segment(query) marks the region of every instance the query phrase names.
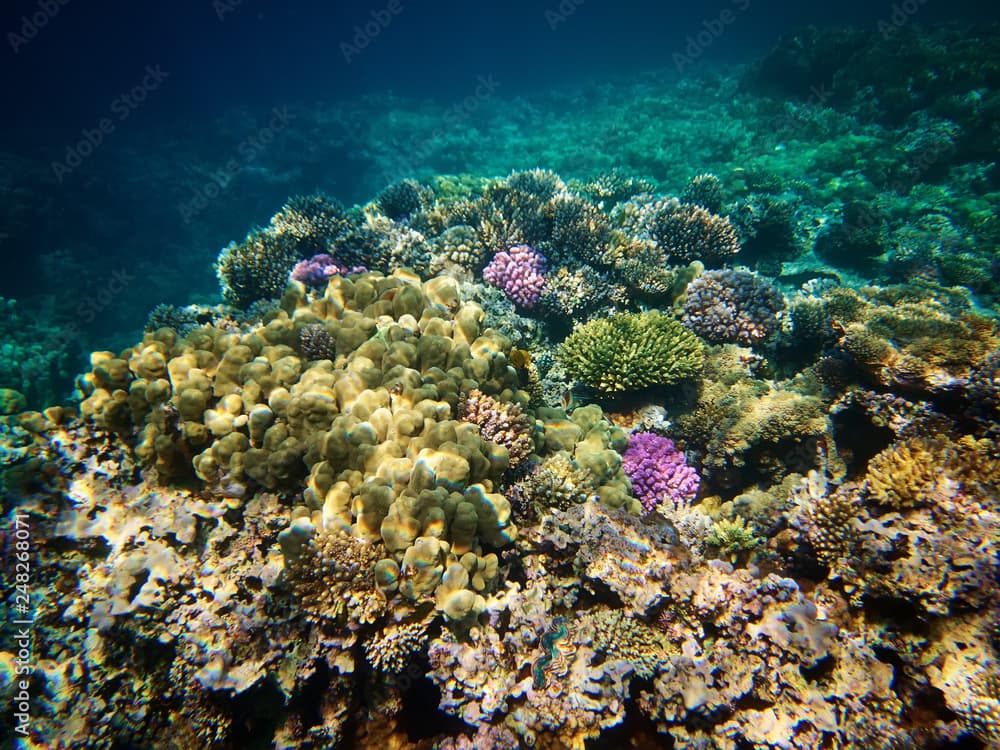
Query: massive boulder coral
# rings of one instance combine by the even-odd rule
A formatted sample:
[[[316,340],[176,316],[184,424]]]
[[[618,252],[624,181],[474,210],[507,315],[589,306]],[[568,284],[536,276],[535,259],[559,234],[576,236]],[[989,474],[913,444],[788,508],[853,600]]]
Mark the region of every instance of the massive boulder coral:
[[[481,308],[459,303],[457,282],[443,278],[423,284],[407,277],[370,274],[332,281],[324,296],[313,300],[294,284],[281,313],[263,327],[241,334],[204,327],[183,340],[166,330],[147,335],[147,341],[118,357],[103,353],[86,381],[91,389],[81,412],[101,426],[135,438],[139,460],[156,466],[164,479],[194,474],[217,492],[237,498],[247,496],[258,487],[291,490],[308,475],[301,521],[312,526],[302,529],[298,544],[331,544],[324,534],[347,531],[362,540],[384,542],[379,586],[414,601],[436,598],[441,609],[458,620],[476,609],[480,591],[495,577],[495,564],[481,551],[480,543],[503,546],[516,534],[507,500],[493,488],[504,470],[532,450],[523,424],[504,446],[489,439],[506,440],[499,432],[483,435],[480,425],[452,419],[463,393],[481,392],[501,409],[512,409],[529,398],[517,389],[517,375],[506,359],[507,342],[492,331],[480,331]],[[304,329],[321,324],[335,342],[331,359],[302,362],[291,347]],[[296,560],[304,553],[289,543]]]

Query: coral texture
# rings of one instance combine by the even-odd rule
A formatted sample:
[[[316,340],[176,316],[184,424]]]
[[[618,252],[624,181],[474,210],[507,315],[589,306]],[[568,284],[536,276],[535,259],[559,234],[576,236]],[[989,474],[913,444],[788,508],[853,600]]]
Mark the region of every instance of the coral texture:
[[[684,454],[676,449],[672,440],[650,432],[640,432],[630,434],[627,450],[622,454],[623,468],[632,483],[633,491],[640,501],[645,512],[651,512],[661,505],[671,507],[687,505],[697,495],[700,479],[696,471],[687,464]]]
[[[751,345],[764,341],[780,328],[780,315],[786,306],[783,296],[774,285],[753,273],[740,270],[725,269],[706,271],[687,286],[683,317],[683,323],[700,336],[711,342],[724,342]]]
[[[491,261],[483,270],[483,277],[485,281],[502,290],[508,298],[524,309],[531,309],[537,304],[545,283],[546,258],[527,245],[517,245],[504,252],[498,252]]]
[[[703,356],[701,342],[677,321],[655,311],[641,314],[619,314],[603,319],[596,319],[576,327],[559,348],[559,356],[570,375],[584,384],[605,392],[628,391],[655,385],[670,385],[699,372]]]

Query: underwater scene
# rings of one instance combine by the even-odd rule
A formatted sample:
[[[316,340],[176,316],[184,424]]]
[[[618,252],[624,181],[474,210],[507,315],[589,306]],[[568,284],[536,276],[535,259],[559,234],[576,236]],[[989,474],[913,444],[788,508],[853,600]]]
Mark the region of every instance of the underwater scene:
[[[1000,746],[1000,9],[918,0],[809,7],[762,0],[690,4],[564,0],[508,4],[227,0],[169,4],[32,0],[2,11],[8,116],[0,127],[0,548],[0,747],[25,749],[414,750],[975,750]]]

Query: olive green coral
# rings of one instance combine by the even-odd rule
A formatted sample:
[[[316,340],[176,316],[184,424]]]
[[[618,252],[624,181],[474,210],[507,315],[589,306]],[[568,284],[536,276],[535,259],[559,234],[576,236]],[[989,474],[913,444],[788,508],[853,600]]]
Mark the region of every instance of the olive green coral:
[[[559,348],[559,357],[571,376],[582,383],[607,393],[635,390],[654,385],[669,385],[696,374],[704,363],[702,342],[679,322],[656,311],[641,313],[622,313],[577,326]]]

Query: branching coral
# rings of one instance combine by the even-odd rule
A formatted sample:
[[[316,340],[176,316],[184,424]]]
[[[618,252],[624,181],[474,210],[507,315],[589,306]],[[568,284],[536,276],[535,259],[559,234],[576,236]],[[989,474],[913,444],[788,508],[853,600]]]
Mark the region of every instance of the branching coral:
[[[722,264],[740,251],[740,241],[736,230],[728,219],[717,215],[697,205],[674,202],[668,203],[653,215],[650,227],[651,234],[673,264],[682,264],[697,260],[709,266]]]
[[[701,342],[676,320],[655,311],[641,314],[618,314],[577,326],[560,347],[559,356],[570,375],[582,383],[607,393],[639,389],[653,385],[669,385],[696,374],[701,367],[703,355]]]
[[[474,389],[460,400],[458,408],[459,420],[479,425],[483,438],[499,445],[507,450],[509,468],[514,469],[529,456],[533,449],[532,432],[534,426],[518,404],[502,404],[495,399]]]
[[[385,597],[376,589],[373,571],[376,563],[385,553],[379,546],[341,533],[319,533],[298,548],[286,544],[286,576],[293,590],[300,599],[302,609],[313,617],[347,621],[353,626],[374,623],[385,611]]]
[[[545,257],[527,245],[517,245],[506,251],[498,252],[483,270],[483,277],[486,282],[502,290],[508,298],[524,309],[532,309],[537,305],[545,283],[545,274],[547,263]]]
[[[290,272],[300,257],[296,243],[268,230],[254,230],[242,243],[232,243],[221,251],[216,264],[216,270],[222,289],[223,297],[227,303],[237,307],[245,307],[259,300],[279,297],[285,289]]]
[[[590,472],[578,466],[565,453],[557,453],[547,459],[539,466],[514,484],[507,493],[515,507],[523,516],[530,516],[547,508],[556,508],[566,510],[573,506],[596,498],[596,477]]]
[[[651,512],[661,505],[670,508],[687,505],[697,494],[701,480],[696,471],[687,464],[684,454],[676,449],[672,440],[649,431],[630,434],[628,447],[622,455],[623,467],[631,482],[634,494],[639,498],[645,512]]]

